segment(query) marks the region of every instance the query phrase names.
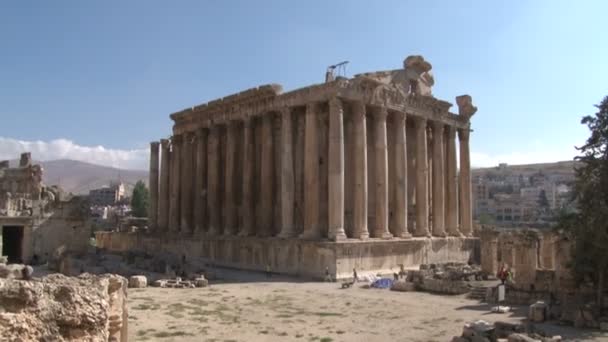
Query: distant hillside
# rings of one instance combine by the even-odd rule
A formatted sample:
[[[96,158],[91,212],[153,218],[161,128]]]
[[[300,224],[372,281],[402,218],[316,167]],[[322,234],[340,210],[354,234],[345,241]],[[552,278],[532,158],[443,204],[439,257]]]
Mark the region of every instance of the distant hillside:
[[[499,166],[486,168],[478,168],[472,169],[472,174],[478,175],[496,173],[504,173],[521,174],[527,176],[541,171],[545,173],[552,174],[573,175],[576,162],[574,161],[560,161],[553,163],[525,164],[517,165],[508,165],[504,168]]]
[[[59,185],[67,192],[71,192],[75,194],[88,194],[89,190],[108,185],[112,181],[121,180],[125,185],[128,193],[130,193],[133,187],[138,180],[142,180],[147,183],[148,179],[148,172],[141,170],[125,170],[82,162],[73,160],[54,160],[39,163],[43,166],[43,180],[46,185]]]

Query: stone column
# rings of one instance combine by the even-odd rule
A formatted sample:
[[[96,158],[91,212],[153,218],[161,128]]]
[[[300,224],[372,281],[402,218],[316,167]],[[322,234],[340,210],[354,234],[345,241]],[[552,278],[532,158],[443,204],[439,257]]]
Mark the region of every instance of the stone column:
[[[150,142],[150,158],[149,181],[150,204],[148,212],[148,225],[150,230],[154,231],[158,229],[158,202],[159,180],[159,142]]]
[[[168,139],[160,139],[161,149],[161,158],[160,181],[159,191],[158,208],[158,214],[157,223],[160,231],[166,231],[168,227],[169,197],[169,172],[170,168],[169,143]]]
[[[208,193],[207,200],[207,208],[209,219],[208,235],[214,236],[219,234],[220,230],[220,221],[221,209],[219,205],[219,185],[218,183],[220,179],[219,174],[220,170],[219,159],[219,127],[215,126],[209,127],[207,162],[208,169],[207,174],[207,189]]]
[[[428,176],[427,141],[427,119],[419,117],[415,119],[416,129],[416,202],[416,227],[414,235],[419,237],[426,236],[430,236],[428,225],[429,220],[428,197]]]
[[[178,135],[174,135],[171,140],[172,148],[170,160],[171,165],[170,180],[170,187],[171,185],[170,194],[169,221],[169,230],[175,232],[179,231],[180,225],[180,192],[181,188],[180,184],[181,176],[181,160],[180,156],[181,154],[182,136]]]
[[[329,135],[328,158],[328,192],[329,196],[328,201],[328,215],[329,221],[328,234],[330,239],[335,241],[347,239],[344,228],[344,142],[343,105],[341,100],[337,98],[332,98],[329,102]]]
[[[366,115],[365,104],[360,101],[354,102],[352,108],[354,140],[353,150],[355,187],[354,192],[354,221],[353,238],[365,239],[369,237],[368,226],[368,192],[367,161],[367,138]]]
[[[389,231],[388,217],[389,213],[388,202],[389,195],[388,186],[388,157],[387,128],[386,121],[388,113],[386,106],[374,110],[375,144],[375,177],[375,189],[376,193],[375,202],[375,214],[376,218],[375,222],[376,226],[373,232],[373,237],[384,238],[391,238],[392,234]]]
[[[321,238],[319,222],[319,163],[319,156],[317,136],[317,123],[316,104],[310,104],[306,105],[305,124],[304,168],[304,230],[300,237],[304,239],[316,239]]]
[[[240,229],[239,236],[248,236],[253,234],[255,227],[255,213],[254,208],[255,204],[253,198],[253,186],[255,166],[255,150],[254,146],[252,122],[251,118],[248,117],[244,119],[243,126],[243,145],[242,149],[243,153],[243,178],[242,217],[242,221]]]
[[[261,220],[257,234],[258,236],[265,237],[270,236],[272,231],[273,215],[273,181],[274,175],[273,156],[272,117],[270,114],[266,114],[262,119],[262,126],[261,159],[260,164],[261,170],[260,189],[261,199],[260,204],[262,209]]]
[[[181,158],[181,188],[180,192],[181,196],[181,211],[180,209],[181,217],[181,233],[184,234],[190,233],[193,227],[192,222],[193,191],[192,156],[192,141],[193,137],[192,133],[189,132],[184,134],[184,140],[182,144],[182,149],[180,154]]]
[[[295,233],[294,220],[294,199],[295,185],[293,157],[293,138],[292,115],[289,108],[282,109],[281,134],[281,229],[279,237],[284,238],[288,238],[293,237]]]
[[[461,223],[460,232],[466,236],[472,236],[472,219],[471,190],[470,158],[469,149],[469,136],[470,132],[468,127],[463,129],[458,130],[460,153],[460,219]]]
[[[455,136],[456,129],[452,126],[446,126],[447,136],[446,152],[447,156],[447,184],[446,188],[447,196],[447,204],[446,227],[450,236],[459,236],[461,235],[458,229],[458,203],[457,186],[458,182],[457,169]]]
[[[238,220],[235,193],[235,169],[236,147],[235,127],[234,123],[229,122],[226,126],[226,144],[225,171],[225,187],[224,191],[225,195],[224,208],[224,235],[232,235],[236,234]]]
[[[196,234],[202,234],[204,231],[206,219],[207,207],[206,199],[207,155],[207,138],[204,129],[199,129],[196,133],[196,158],[195,177],[194,221],[195,231]]]
[[[408,185],[408,178],[407,155],[407,145],[406,138],[407,134],[406,123],[406,113],[396,113],[394,117],[394,127],[395,145],[393,158],[395,163],[396,185],[395,198],[396,202],[395,209],[395,224],[396,228],[394,233],[396,237],[403,238],[409,238],[412,236],[408,231]]]
[[[432,161],[433,165],[432,172],[432,180],[433,184],[432,188],[433,192],[432,201],[433,211],[433,223],[432,232],[434,236],[442,237],[446,237],[445,226],[445,218],[444,214],[445,208],[445,191],[444,180],[445,176],[444,171],[444,145],[443,141],[444,133],[444,124],[439,121],[433,121],[432,124],[433,135],[432,144]]]

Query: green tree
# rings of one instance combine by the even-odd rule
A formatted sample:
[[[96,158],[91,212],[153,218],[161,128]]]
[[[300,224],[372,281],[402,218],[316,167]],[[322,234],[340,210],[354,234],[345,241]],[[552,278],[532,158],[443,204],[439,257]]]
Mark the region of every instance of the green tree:
[[[581,123],[587,126],[590,131],[590,135],[583,146],[576,148],[581,154],[574,159],[580,162],[575,169],[575,182],[573,190],[573,194],[576,201],[576,212],[563,213],[560,218],[558,227],[573,240],[572,258],[571,267],[576,280],[580,283],[586,279],[591,280],[596,289],[596,302],[598,310],[602,307],[602,297],[608,264],[608,95],[597,107],[598,111],[594,116],[583,116]]]
[[[132,196],[131,197],[131,201],[132,215],[136,217],[147,217],[148,210],[149,206],[149,192],[144,182],[140,180],[136,184],[133,190]]]

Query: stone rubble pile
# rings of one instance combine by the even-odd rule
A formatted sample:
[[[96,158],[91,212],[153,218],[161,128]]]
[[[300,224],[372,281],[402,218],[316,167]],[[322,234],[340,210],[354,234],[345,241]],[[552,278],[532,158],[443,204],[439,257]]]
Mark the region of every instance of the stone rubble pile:
[[[122,255],[99,253],[93,253],[74,255],[67,253],[59,253],[49,265],[49,269],[71,276],[76,276],[83,273],[100,274],[110,273],[117,274],[129,278],[129,287],[136,288],[146,287],[160,280],[172,287],[188,287],[189,283],[178,283],[174,286],[168,280],[179,277],[190,282],[199,287],[206,286],[207,279],[212,279],[213,274],[198,266],[200,263],[189,262],[172,254],[160,254],[153,256],[142,253],[130,252]]]
[[[208,280],[201,275],[197,277],[192,280],[183,280],[178,277],[174,279],[164,279],[156,280],[153,284],[154,287],[171,288],[187,288],[204,287],[208,286]]]
[[[421,264],[419,270],[408,270],[405,279],[400,279],[394,282],[390,290],[399,291],[414,291],[414,290],[445,294],[461,294],[468,293],[471,289],[470,280],[478,280],[482,278],[481,270],[479,266],[475,265],[469,265],[462,263],[446,263],[444,264]]]
[[[125,278],[110,274],[99,276],[84,274],[78,277],[69,277],[59,274],[54,274],[30,280],[22,280],[15,269],[28,269],[25,265],[0,265],[1,270],[11,269],[0,278],[0,336],[3,341],[127,341],[127,324],[128,320],[126,299],[127,283]]]
[[[504,322],[495,322],[494,324],[481,320],[464,324],[462,335],[452,338],[451,342],[555,342],[562,341],[561,336],[549,336],[539,331],[529,331],[534,330],[532,326],[525,327],[524,325]]]

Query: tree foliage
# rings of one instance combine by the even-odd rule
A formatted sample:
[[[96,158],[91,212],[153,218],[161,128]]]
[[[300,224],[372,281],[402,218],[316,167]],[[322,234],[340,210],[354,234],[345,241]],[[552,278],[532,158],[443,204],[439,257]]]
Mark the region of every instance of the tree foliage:
[[[144,182],[140,180],[136,184],[133,190],[131,198],[131,203],[132,215],[136,217],[147,217],[148,213],[149,203],[149,192]]]
[[[573,192],[577,205],[575,212],[562,214],[559,226],[573,241],[572,260],[572,268],[575,277],[579,282],[589,278],[595,284],[597,291],[597,304],[601,307],[601,303],[604,280],[608,265],[608,95],[597,107],[598,111],[594,116],[583,116],[581,123],[589,127],[590,135],[583,146],[576,148],[581,154],[574,159],[581,163],[575,168],[575,182]]]

